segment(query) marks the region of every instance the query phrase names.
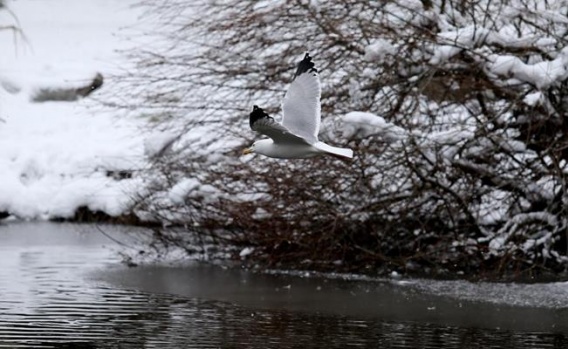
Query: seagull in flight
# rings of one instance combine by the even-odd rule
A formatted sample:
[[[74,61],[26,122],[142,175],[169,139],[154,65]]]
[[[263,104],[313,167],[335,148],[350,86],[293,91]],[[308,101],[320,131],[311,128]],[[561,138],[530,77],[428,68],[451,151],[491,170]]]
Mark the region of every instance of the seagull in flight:
[[[264,139],[254,142],[251,147],[245,149],[242,154],[257,153],[270,157],[287,159],[296,158],[308,158],[326,154],[341,158],[352,158],[354,152],[350,149],[334,147],[318,140],[318,136],[321,120],[321,106],[320,102],[321,94],[321,86],[318,72],[308,52],[303,59],[298,65],[294,78],[287,91],[282,103],[283,115],[281,123],[276,121],[261,108],[255,105],[250,115],[249,123],[252,130],[269,137],[269,139]]]

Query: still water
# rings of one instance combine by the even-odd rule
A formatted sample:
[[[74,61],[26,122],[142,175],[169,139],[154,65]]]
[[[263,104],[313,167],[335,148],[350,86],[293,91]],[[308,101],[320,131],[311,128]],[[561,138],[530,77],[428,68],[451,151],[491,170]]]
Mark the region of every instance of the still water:
[[[200,264],[149,265],[130,268],[120,263],[119,246],[94,226],[65,224],[0,222],[0,347],[11,348],[337,348],[568,348],[568,284],[558,283],[535,285],[500,284],[418,280],[361,280],[351,277],[326,278],[298,275],[255,273]],[[104,231],[120,241],[129,235],[120,228],[106,226]]]

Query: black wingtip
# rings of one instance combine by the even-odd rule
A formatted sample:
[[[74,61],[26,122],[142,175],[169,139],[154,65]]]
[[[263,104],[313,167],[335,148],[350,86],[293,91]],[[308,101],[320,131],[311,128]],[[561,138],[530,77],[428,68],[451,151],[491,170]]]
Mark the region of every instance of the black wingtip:
[[[268,118],[270,117],[266,112],[265,114],[264,110],[256,105],[253,105],[253,110],[250,114],[249,123],[250,127],[253,128],[254,123],[259,120],[264,118]]]
[[[307,51],[302,61],[299,62],[297,70],[294,76],[294,78],[295,78],[300,75],[307,72],[312,72],[317,73],[318,71],[315,67],[314,69],[315,64],[311,60],[312,58]]]

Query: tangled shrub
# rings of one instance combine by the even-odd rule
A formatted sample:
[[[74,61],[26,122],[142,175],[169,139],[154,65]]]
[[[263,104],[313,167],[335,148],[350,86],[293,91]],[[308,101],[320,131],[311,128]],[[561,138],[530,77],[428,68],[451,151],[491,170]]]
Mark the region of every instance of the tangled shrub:
[[[468,2],[458,0],[320,1],[294,0],[268,1],[206,1],[190,6],[188,1],[174,0],[161,4],[147,3],[165,24],[158,35],[166,47],[134,52],[140,68],[133,92],[168,122],[175,124],[183,135],[174,153],[158,161],[151,176],[152,186],[137,206],[138,213],[174,224],[185,224],[205,235],[225,236],[231,243],[256,247],[250,258],[275,266],[375,272],[394,268],[414,271],[513,272],[564,271],[567,259],[567,190],[568,124],[565,117],[568,98],[568,50],[565,36],[568,8],[564,1],[484,0]],[[314,58],[323,84],[321,139],[357,150],[352,163],[330,158],[293,161],[239,157],[239,149],[256,137],[248,128],[247,117],[254,102],[275,116],[296,62],[308,49]]]

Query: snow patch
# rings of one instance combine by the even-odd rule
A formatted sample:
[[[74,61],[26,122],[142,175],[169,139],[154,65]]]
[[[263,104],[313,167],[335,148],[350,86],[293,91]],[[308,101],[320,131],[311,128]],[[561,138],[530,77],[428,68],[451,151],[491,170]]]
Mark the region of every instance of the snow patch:
[[[164,131],[151,135],[144,139],[144,153],[147,157],[152,158],[158,158],[171,152],[174,143],[179,137],[178,133],[166,132]]]
[[[400,127],[388,122],[383,118],[374,114],[365,112],[354,111],[347,114],[341,119],[344,121],[342,132],[342,137],[347,138],[365,138],[376,135],[382,138],[386,141],[391,142],[397,141],[405,139],[407,135],[407,131]]]
[[[175,185],[171,188],[168,194],[169,199],[175,204],[184,204],[185,200],[188,196],[190,192],[194,190],[200,186],[200,182],[196,179],[192,178],[187,178],[182,180]]]
[[[383,39],[376,39],[370,44],[365,47],[365,52],[364,59],[370,62],[375,61],[380,61],[384,59],[388,55],[395,55],[396,51],[395,47],[387,40]]]
[[[242,258],[246,258],[246,257],[254,252],[254,248],[252,247],[248,247],[244,248],[240,251],[239,256]]]

